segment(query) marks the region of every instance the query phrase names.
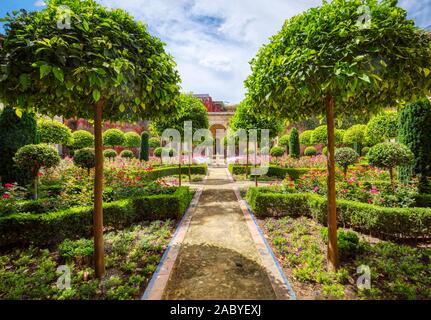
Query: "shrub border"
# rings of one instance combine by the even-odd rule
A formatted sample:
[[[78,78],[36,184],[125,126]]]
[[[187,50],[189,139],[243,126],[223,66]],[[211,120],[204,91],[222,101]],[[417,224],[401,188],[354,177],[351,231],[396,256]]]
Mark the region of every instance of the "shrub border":
[[[347,227],[382,238],[398,239],[407,238],[429,238],[431,235],[431,208],[387,208],[353,201],[343,200],[337,200],[338,225]],[[327,216],[327,209],[326,198],[310,193],[300,193],[282,194],[274,192],[271,188],[265,187],[253,187],[248,190],[246,198],[255,215],[262,218],[269,217],[273,217],[290,216],[295,217],[303,215],[314,219],[325,225]]]
[[[298,179],[312,170],[323,171],[327,168],[287,168],[271,165],[270,165],[268,169],[266,176],[273,177],[277,177],[284,180],[287,176],[294,180]],[[228,168],[229,172],[233,175],[241,174],[245,174],[246,170],[246,166],[241,164],[242,165],[234,164],[229,164]],[[248,174],[250,174],[250,171],[253,166],[251,164],[248,169]]]

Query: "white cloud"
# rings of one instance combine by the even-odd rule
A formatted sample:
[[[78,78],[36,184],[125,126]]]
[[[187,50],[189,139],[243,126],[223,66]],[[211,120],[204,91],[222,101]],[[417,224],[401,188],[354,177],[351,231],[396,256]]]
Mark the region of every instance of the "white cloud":
[[[37,7],[42,7],[46,5],[44,0],[39,0],[37,1],[33,4]]]
[[[233,103],[241,101],[245,92],[243,83],[250,71],[248,62],[253,58],[261,45],[267,42],[269,37],[277,33],[286,19],[307,9],[320,5],[321,0],[234,0],[121,0],[97,0],[107,6],[123,8],[136,18],[145,22],[148,26],[151,33],[161,38],[167,45],[166,50],[172,54],[177,64],[182,80],[182,87],[184,91],[192,91],[196,93],[209,93],[214,99],[228,101]],[[416,7],[413,0],[400,0],[404,7]],[[428,1],[427,8],[431,6]]]

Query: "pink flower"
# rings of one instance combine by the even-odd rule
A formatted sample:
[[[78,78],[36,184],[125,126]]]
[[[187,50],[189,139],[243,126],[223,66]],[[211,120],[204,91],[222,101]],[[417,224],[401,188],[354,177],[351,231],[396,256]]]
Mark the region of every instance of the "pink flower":
[[[313,190],[316,194],[319,190],[319,187],[317,186],[316,187],[315,186]]]
[[[9,188],[13,187],[13,184],[7,183],[4,185],[4,187]]]
[[[10,199],[10,195],[6,193],[4,194],[3,194],[2,198],[5,199]]]
[[[345,189],[344,189],[340,191],[343,193],[347,193],[349,191]]]
[[[371,204],[374,202],[370,199],[368,199],[368,203]]]

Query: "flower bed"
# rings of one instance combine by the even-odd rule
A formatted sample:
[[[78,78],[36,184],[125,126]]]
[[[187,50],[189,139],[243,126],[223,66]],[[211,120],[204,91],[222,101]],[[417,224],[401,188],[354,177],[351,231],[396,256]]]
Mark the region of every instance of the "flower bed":
[[[328,270],[326,261],[327,251],[327,229],[313,220],[305,217],[294,218],[290,217],[281,218],[267,218],[261,222],[264,231],[274,249],[276,255],[289,278],[299,299],[431,299],[431,270],[429,266],[431,258],[431,248],[413,248],[409,246],[380,241],[353,232],[345,229],[338,229],[338,244],[341,263],[337,273]],[[358,266],[367,266],[370,271],[370,287],[358,288],[357,283],[358,279],[365,271],[358,272]]]
[[[54,249],[44,249],[31,247],[23,250],[17,249],[0,255],[0,299],[96,299],[139,299],[152,276],[174,231],[175,222],[169,220],[140,224],[121,231],[109,232],[104,237],[105,245],[106,278],[100,282],[95,276],[92,265],[93,247],[93,240],[84,238],[77,240],[66,240]],[[60,289],[56,284],[57,280],[62,274],[56,272],[57,268],[65,265],[69,266],[71,278],[70,288]]]

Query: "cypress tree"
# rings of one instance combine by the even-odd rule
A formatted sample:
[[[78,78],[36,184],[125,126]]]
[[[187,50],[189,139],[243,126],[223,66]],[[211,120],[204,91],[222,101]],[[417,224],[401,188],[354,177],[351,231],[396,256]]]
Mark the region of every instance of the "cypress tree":
[[[290,156],[295,158],[299,158],[300,154],[300,145],[299,136],[298,132],[296,128],[292,128],[289,139],[289,152]]]
[[[404,144],[414,153],[414,160],[412,165],[400,167],[398,171],[400,180],[405,181],[409,181],[413,176],[417,176],[419,179],[419,188],[421,192],[430,192],[427,178],[431,177],[431,144],[429,140],[431,136],[431,102],[427,99],[423,99],[409,104],[399,112],[399,129],[398,136],[399,142]]]
[[[10,107],[5,107],[0,116],[0,176],[2,184],[16,182],[21,185],[25,185],[31,182],[31,178],[27,170],[17,167],[14,162],[13,158],[18,149],[25,145],[37,143],[37,127],[35,115],[30,113],[23,113],[21,117],[18,117],[14,110]]]
[[[143,132],[141,136],[141,143],[140,156],[140,160],[147,161],[149,160],[149,136],[148,132]]]

